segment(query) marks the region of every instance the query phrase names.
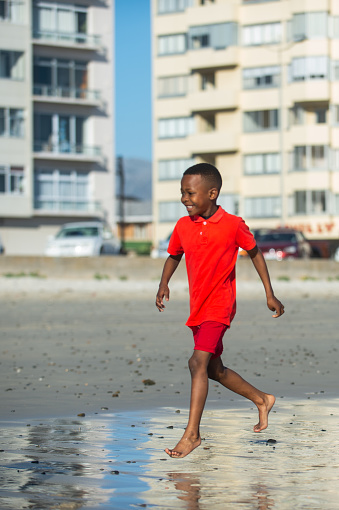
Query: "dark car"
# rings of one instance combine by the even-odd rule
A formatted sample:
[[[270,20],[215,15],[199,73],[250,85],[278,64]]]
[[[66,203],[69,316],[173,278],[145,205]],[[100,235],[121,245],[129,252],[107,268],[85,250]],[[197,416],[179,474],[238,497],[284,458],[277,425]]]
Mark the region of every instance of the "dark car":
[[[276,260],[280,261],[286,259],[293,258],[309,258],[312,254],[312,249],[310,243],[305,238],[301,231],[290,229],[273,229],[271,230],[260,230],[255,233],[255,236],[258,246],[267,260]]]

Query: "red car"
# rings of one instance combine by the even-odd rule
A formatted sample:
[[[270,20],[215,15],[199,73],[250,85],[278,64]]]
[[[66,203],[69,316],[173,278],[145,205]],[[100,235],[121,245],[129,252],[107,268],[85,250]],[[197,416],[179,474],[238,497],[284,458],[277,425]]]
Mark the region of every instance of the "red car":
[[[301,231],[290,229],[281,229],[263,230],[265,229],[256,232],[255,237],[258,246],[266,260],[276,260],[280,261],[286,259],[293,258],[309,258],[312,254],[312,249],[310,243],[305,238]]]

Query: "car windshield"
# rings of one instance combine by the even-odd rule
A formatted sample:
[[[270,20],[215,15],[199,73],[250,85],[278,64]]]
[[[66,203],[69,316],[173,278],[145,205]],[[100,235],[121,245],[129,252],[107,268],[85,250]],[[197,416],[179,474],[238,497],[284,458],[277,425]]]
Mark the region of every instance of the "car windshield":
[[[268,234],[262,234],[257,236],[257,241],[260,242],[295,242],[297,241],[296,236],[294,233],[270,233]]]
[[[92,226],[86,226],[82,227],[71,227],[62,229],[57,235],[56,237],[60,239],[60,238],[79,237],[93,237],[98,236],[99,232],[98,231],[98,227]]]

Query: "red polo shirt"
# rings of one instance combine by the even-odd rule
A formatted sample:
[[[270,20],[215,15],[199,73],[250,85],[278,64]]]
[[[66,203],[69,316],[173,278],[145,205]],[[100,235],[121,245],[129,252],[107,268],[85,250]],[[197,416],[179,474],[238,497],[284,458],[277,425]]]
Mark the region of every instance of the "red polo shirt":
[[[236,299],[235,267],[239,247],[245,250],[250,250],[255,247],[256,243],[252,234],[242,218],[227,213],[220,206],[215,214],[208,219],[198,216],[187,216],[182,218],[177,222],[169,243],[168,253],[172,255],[185,254],[190,296],[190,315],[186,323],[187,326],[196,326],[205,321],[217,321],[229,326],[234,317],[236,310]]]

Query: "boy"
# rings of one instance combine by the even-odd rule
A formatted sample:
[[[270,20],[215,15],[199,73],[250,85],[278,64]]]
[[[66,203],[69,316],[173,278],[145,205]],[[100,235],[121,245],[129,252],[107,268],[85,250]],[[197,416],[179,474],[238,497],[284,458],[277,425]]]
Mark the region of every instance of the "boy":
[[[201,444],[199,427],[208,391],[208,378],[219,382],[227,388],[249,399],[257,406],[259,414],[259,423],[253,427],[255,432],[259,432],[268,427],[268,415],[275,402],[275,397],[258,390],[229,368],[224,367],[220,357],[223,350],[222,338],[225,332],[230,326],[236,312],[235,290],[235,267],[239,246],[247,251],[262,281],[266,294],[268,308],[276,313],[272,316],[276,318],[284,314],[284,306],[274,295],[265,261],[249,229],[241,218],[228,214],[216,203],[222,184],[221,174],[213,165],[203,163],[192,166],[185,171],[181,183],[181,201],[189,214],[178,221],[171,237],[168,250],[169,256],[165,263],[156,299],[156,306],[160,312],[164,311],[164,297],[168,302],[170,294],[168,284],[182,257],[185,252],[190,294],[190,315],[186,325],[192,329],[195,343],[194,352],[189,361],[189,367],[191,375],[191,395],[189,421],[182,438],[173,450],[166,448],[166,453],[173,458],[183,458]]]

